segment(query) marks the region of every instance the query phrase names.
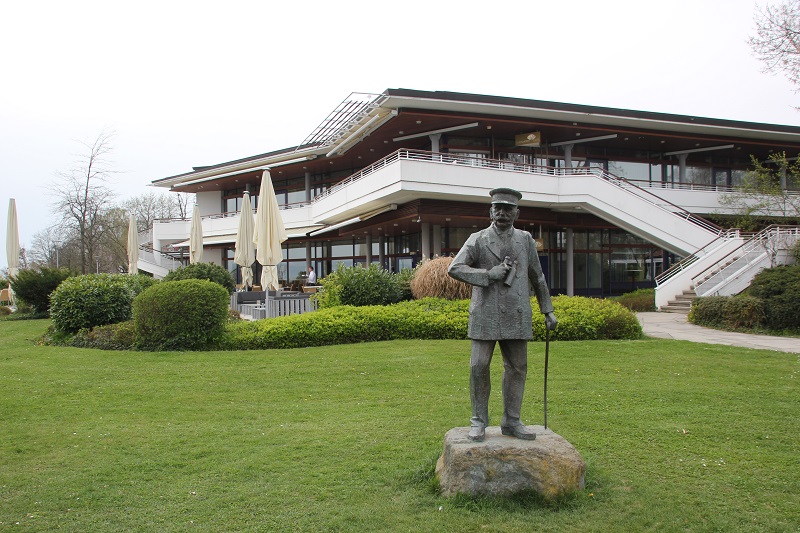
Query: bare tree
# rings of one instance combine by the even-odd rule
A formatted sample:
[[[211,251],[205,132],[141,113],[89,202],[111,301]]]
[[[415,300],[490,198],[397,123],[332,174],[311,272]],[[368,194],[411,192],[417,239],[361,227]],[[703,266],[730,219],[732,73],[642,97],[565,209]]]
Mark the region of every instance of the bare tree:
[[[183,193],[173,194],[150,192],[132,197],[122,202],[121,207],[134,215],[140,232],[148,231],[152,229],[154,221],[158,219],[187,218],[188,204],[191,195]]]
[[[778,4],[768,4],[762,8],[757,8],[755,17],[756,29],[756,35],[749,38],[748,42],[755,54],[765,65],[765,72],[782,72],[800,91],[800,0],[785,0]]]
[[[53,206],[61,216],[63,225],[67,228],[74,230],[80,243],[80,269],[83,274],[91,271],[104,228],[102,221],[103,215],[110,205],[114,193],[104,184],[113,173],[107,158],[112,149],[111,143],[114,133],[104,129],[92,143],[82,143],[88,151],[76,161],[76,168],[62,174],[59,182],[52,184],[51,191],[56,200]]]

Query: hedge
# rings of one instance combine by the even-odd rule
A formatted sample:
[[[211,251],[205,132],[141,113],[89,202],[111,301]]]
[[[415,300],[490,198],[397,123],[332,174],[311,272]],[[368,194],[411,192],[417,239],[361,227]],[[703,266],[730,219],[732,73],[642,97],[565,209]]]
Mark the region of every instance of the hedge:
[[[51,315],[56,330],[67,333],[75,333],[82,329],[90,329],[97,326],[121,322],[131,319],[132,302],[137,293],[155,282],[152,278],[140,275],[136,276],[125,274],[89,274],[69,278],[63,281],[51,295]]]
[[[280,349],[401,339],[467,339],[469,299],[452,301],[432,298],[405,302],[387,306],[338,306],[300,315],[294,315],[251,322],[238,322],[229,324],[216,347],[220,349]],[[559,325],[550,337],[555,340],[632,339],[642,338],[642,329],[634,313],[615,302],[588,298],[559,296],[552,299]],[[532,327],[535,340],[545,340],[543,315],[535,312]],[[539,309],[533,298],[534,309]]]

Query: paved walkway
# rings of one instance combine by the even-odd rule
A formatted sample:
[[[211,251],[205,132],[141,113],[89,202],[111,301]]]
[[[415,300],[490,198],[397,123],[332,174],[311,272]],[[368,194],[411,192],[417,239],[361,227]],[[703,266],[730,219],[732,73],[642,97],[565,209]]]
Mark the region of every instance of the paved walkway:
[[[658,312],[646,312],[636,314],[646,335],[651,337],[735,346],[758,349],[764,349],[795,353],[800,353],[800,338],[749,334],[724,331],[702,327],[687,322],[686,314]]]

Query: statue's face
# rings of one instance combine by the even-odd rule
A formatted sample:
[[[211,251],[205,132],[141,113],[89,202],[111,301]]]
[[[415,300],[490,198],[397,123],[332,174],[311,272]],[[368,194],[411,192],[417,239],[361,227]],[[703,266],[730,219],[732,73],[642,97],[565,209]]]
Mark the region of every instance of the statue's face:
[[[492,205],[490,209],[490,218],[500,230],[506,230],[512,226],[519,216],[519,211],[517,206],[509,204],[498,203]]]

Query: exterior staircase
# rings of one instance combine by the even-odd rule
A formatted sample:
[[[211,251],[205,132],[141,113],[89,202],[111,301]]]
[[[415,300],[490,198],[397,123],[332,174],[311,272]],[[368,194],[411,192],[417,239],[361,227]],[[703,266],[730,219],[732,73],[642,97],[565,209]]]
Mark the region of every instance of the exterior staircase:
[[[687,257],[656,278],[656,305],[659,310],[675,312],[684,305],[691,309],[691,294],[699,297],[710,296],[731,296],[741,292],[747,288],[754,277],[764,269],[793,262],[790,251],[800,240],[800,226],[771,226],[757,234],[747,237],[732,229],[719,243],[714,243],[707,249]]]
[[[693,300],[697,297],[695,291],[693,290],[684,290],[682,294],[676,296],[675,299],[670,301],[659,309],[662,312],[686,314],[690,312]]]

